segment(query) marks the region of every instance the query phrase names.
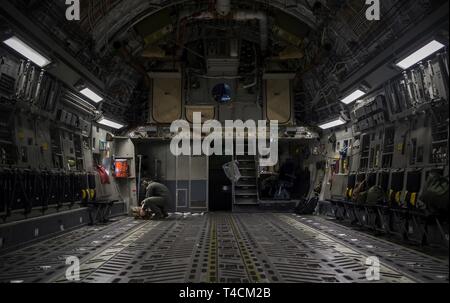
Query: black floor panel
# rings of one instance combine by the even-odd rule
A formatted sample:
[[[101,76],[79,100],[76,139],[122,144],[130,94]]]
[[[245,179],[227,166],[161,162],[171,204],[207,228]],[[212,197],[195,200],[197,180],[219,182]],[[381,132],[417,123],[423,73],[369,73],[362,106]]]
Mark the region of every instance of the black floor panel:
[[[244,283],[248,282],[327,283],[367,283],[366,273],[368,269],[367,258],[373,256],[380,259],[380,282],[393,283],[435,282],[448,283],[448,260],[440,260],[334,223],[319,217],[303,217],[290,214],[251,214],[211,213],[203,216],[174,216],[164,221],[136,221],[131,218],[123,218],[104,226],[83,228],[0,256],[0,282],[67,282],[66,274],[66,257],[75,255],[80,261],[80,281],[88,283],[112,282],[116,283],[207,282]]]

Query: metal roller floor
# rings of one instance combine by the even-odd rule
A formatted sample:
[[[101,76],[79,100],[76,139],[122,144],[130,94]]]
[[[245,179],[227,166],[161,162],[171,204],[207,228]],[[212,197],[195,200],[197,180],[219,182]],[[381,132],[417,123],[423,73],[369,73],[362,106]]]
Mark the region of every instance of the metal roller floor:
[[[371,282],[386,283],[449,282],[448,260],[440,260],[334,223],[319,217],[302,217],[290,214],[249,214],[212,213],[202,216],[172,217],[164,221],[136,221],[131,218],[123,218],[104,226],[83,228],[0,256],[0,282],[68,282],[65,276],[67,256],[77,256],[80,261],[80,282],[93,283],[109,282],[118,283],[176,282],[217,282],[236,283],[257,282],[318,283],[322,282],[335,283],[369,283],[366,277],[367,266],[366,261],[368,257],[377,257],[380,261],[380,280]]]

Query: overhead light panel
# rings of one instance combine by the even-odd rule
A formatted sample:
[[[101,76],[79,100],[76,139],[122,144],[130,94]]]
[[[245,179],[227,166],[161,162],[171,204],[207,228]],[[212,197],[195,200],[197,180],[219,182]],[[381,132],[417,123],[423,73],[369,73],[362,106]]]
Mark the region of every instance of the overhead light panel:
[[[85,88],[81,90],[80,93],[87,97],[91,100],[96,103],[103,101],[103,98],[94,92],[90,89],[89,88]]]
[[[116,129],[120,129],[124,127],[125,126],[121,124],[107,119],[105,118],[103,118],[97,121],[97,122],[102,125],[103,125]]]
[[[320,127],[320,128],[324,130],[339,126],[346,124],[346,121],[341,117],[339,117],[339,118],[323,124],[318,126]]]
[[[343,103],[348,105],[349,104],[357,100],[366,94],[366,93],[359,89],[358,89],[352,93],[344,98],[340,100]]]
[[[46,66],[52,62],[49,59],[42,55],[27,44],[17,37],[13,35],[13,37],[7,39],[2,42],[23,56],[37,65],[42,68]]]
[[[413,53],[404,59],[397,63],[395,64],[399,67],[403,69],[407,69],[419,62],[428,57],[434,53],[445,47],[445,45],[435,40],[434,40],[429,43]]]

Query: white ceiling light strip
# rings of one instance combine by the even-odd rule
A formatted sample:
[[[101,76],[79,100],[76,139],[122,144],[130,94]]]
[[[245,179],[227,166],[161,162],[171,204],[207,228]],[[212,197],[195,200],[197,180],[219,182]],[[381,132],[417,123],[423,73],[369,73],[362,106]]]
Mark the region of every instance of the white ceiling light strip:
[[[340,100],[343,103],[348,105],[349,104],[357,100],[365,95],[366,93],[359,89],[358,89],[352,93],[344,98]]]
[[[90,89],[89,88],[85,88],[81,90],[80,91],[81,95],[82,94],[91,100],[96,103],[103,101],[103,98],[94,92]]]
[[[341,117],[340,117],[335,120],[319,125],[320,128],[324,130],[332,128],[346,124],[346,121]]]
[[[97,122],[102,125],[103,125],[116,129],[120,129],[124,127],[125,126],[121,124],[110,120],[105,118],[103,118],[98,121]]]
[[[34,49],[17,37],[13,35],[13,37],[7,39],[2,42],[23,56],[37,65],[42,68],[46,66],[52,62],[47,58]]]
[[[395,64],[399,67],[403,69],[407,69],[426,58],[430,56],[441,49],[445,47],[446,46],[442,44],[435,40],[433,40],[404,59],[397,63]]]

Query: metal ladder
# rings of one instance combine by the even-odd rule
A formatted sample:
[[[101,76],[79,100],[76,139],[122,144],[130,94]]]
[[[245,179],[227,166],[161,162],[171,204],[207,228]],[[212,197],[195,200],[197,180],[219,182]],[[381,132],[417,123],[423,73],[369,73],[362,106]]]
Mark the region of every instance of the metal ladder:
[[[242,176],[239,180],[233,184],[233,205],[259,205],[258,197],[257,182],[256,167],[255,156],[245,155],[243,156],[235,156],[234,160],[238,161],[238,166]]]

